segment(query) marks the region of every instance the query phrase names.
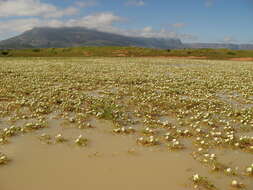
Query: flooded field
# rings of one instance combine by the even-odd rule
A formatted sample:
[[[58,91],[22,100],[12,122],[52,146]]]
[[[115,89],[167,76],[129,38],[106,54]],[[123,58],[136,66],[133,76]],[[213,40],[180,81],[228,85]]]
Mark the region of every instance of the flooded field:
[[[253,62],[195,60],[152,58],[5,58],[0,61],[0,190],[34,190],[57,189],[66,190],[73,189],[77,190],[90,189],[119,189],[124,190],[141,189],[150,190],[157,189],[186,190],[234,190],[238,189],[253,190]]]

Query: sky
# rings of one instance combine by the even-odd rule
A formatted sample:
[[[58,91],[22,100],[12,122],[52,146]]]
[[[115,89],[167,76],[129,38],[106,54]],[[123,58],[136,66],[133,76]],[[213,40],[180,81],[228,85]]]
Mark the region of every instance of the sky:
[[[233,43],[248,43],[253,44],[253,0],[0,0],[0,40],[6,39],[36,27],[71,27],[78,26],[130,36],[145,37],[172,38],[179,38],[184,42]]]

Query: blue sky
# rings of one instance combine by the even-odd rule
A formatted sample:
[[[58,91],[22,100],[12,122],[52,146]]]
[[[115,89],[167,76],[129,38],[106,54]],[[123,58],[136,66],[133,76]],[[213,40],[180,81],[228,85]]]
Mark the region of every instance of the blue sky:
[[[184,42],[206,42],[247,43],[253,43],[253,0],[75,0],[0,0],[0,39],[5,39],[37,26],[42,26],[59,27],[82,26],[103,31],[118,33],[131,36],[180,38]]]

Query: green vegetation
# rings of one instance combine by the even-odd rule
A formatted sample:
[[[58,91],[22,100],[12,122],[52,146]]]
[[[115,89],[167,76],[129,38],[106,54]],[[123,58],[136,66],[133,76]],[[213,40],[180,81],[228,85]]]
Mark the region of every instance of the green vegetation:
[[[160,57],[158,56],[167,57],[185,57],[215,59],[219,59],[242,58],[253,58],[253,50],[240,50],[218,49],[194,49],[164,50],[144,48],[134,47],[123,47],[109,46],[107,47],[84,47],[62,48],[54,48],[32,49],[0,50],[0,57]]]

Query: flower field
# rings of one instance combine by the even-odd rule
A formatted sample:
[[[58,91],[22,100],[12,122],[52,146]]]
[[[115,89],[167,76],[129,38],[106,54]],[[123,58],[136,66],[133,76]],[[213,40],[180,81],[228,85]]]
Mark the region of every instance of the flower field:
[[[31,190],[59,189],[63,190],[76,189],[146,189],[229,190],[238,189],[253,190],[253,62],[152,58],[93,58],[0,58],[0,190],[16,190],[20,189]]]

